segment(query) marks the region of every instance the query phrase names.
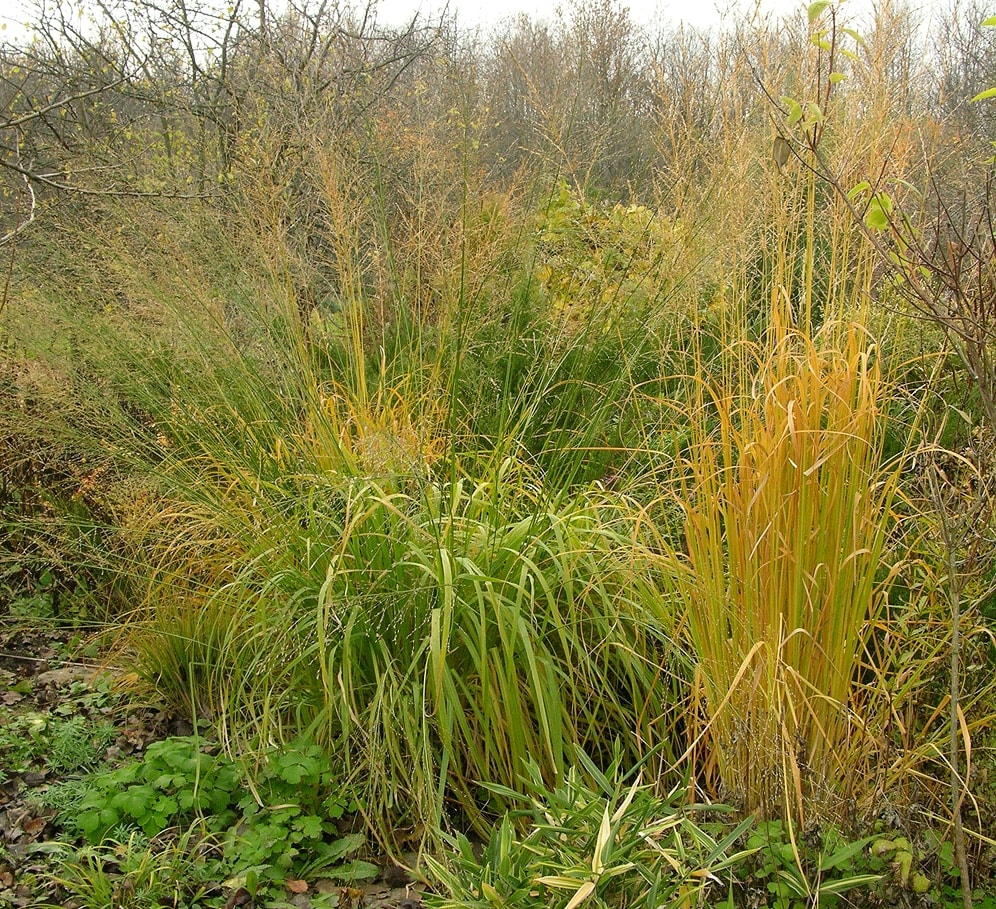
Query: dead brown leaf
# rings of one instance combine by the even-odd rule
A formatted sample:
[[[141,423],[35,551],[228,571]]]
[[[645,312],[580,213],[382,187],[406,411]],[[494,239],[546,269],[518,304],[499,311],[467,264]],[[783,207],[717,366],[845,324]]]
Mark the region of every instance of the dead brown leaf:
[[[29,820],[21,822],[21,828],[28,836],[35,836],[43,831],[47,823],[47,818],[43,817],[36,817]]]
[[[246,888],[242,887],[232,893],[227,900],[225,904],[225,909],[235,909],[251,904],[253,900],[251,893]]]
[[[340,909],[356,909],[359,907],[364,894],[363,890],[347,886],[340,889],[339,894],[339,905]]]

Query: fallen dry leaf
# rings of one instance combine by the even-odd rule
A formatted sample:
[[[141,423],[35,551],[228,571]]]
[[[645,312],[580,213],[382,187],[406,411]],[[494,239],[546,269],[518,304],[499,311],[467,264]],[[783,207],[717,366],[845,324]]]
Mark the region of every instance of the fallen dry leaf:
[[[235,909],[252,903],[252,894],[245,888],[240,888],[231,894],[225,904],[225,909]]]
[[[339,894],[339,905],[340,909],[355,909],[359,906],[364,894],[363,890],[358,889],[346,886],[340,889]]]
[[[30,836],[34,836],[44,830],[48,819],[44,817],[36,817],[27,821],[22,821],[21,827],[24,832]]]
[[[308,891],[308,884],[303,880],[285,880],[285,886],[293,893],[304,893]]]

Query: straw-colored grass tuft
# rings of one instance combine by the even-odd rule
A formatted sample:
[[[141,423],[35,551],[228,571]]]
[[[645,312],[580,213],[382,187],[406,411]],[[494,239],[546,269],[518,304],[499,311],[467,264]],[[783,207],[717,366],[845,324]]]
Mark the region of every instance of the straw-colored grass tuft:
[[[714,386],[704,390],[696,415],[683,492],[686,554],[671,554],[680,567],[677,585],[685,605],[724,796],[740,803],[745,810],[772,816],[788,813],[799,819],[836,808],[848,794],[850,757],[858,732],[851,709],[853,676],[868,622],[881,610],[883,558],[898,470],[880,466],[885,388],[873,344],[858,325],[828,325],[814,335],[792,328],[784,314],[775,311],[765,344],[750,351],[752,379],[734,388]]]

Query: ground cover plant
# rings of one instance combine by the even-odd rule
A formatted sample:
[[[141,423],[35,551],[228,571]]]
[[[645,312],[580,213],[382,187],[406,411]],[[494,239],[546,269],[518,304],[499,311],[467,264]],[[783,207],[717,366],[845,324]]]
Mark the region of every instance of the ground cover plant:
[[[708,33],[643,30],[612,0],[581,1],[547,24],[524,17],[474,37],[445,17],[394,29],[349,5],[231,7],[119,0],[80,25],[59,4],[38,9],[33,37],[0,55],[0,250],[5,264],[0,299],[0,611],[4,624],[0,902],[78,906],[398,905],[423,899],[441,906],[984,906],[994,901],[994,697],[991,323],[994,285],[989,177],[994,49],[986,11],[962,8],[920,31],[910,11],[885,3],[863,22],[822,0],[780,21],[755,16]],[[50,662],[104,666],[102,678],[48,676]]]

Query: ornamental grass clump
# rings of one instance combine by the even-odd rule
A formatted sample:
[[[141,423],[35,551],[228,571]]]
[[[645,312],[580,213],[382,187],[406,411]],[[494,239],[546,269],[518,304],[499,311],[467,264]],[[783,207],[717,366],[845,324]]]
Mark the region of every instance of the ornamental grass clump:
[[[368,484],[357,487],[349,498],[342,530],[314,603],[313,625],[300,624],[305,643],[291,680],[295,702],[314,705],[313,733],[331,752],[348,755],[364,802],[376,823],[410,811],[439,825],[448,810],[457,810],[474,826],[486,831],[500,802],[480,784],[495,783],[518,790],[528,766],[535,764],[552,785],[577,761],[581,749],[607,761],[615,738],[633,762],[659,746],[670,755],[667,725],[677,698],[666,667],[679,657],[666,627],[648,618],[647,600],[659,596],[648,574],[648,558],[636,539],[625,501],[593,489],[585,495],[547,496],[524,465],[509,460],[477,481],[463,478],[426,487],[420,496],[387,494]]]
[[[775,311],[765,343],[736,353],[744,370],[738,383],[716,383],[702,391],[682,487],[686,554],[676,556],[678,589],[687,609],[688,631],[698,662],[695,679],[709,723],[707,733],[724,797],[738,802],[745,811],[806,821],[808,813],[836,812],[849,793],[851,756],[861,745],[861,728],[854,709],[854,676],[869,624],[882,608],[888,573],[884,556],[899,468],[881,465],[886,387],[873,344],[859,325],[829,324],[816,333],[793,329],[786,314]]]
[[[533,469],[509,460],[487,473],[426,484],[419,492],[394,491],[360,478],[303,505],[287,500],[293,513],[229,582],[189,610],[157,608],[132,641],[137,673],[162,696],[211,718],[233,753],[250,754],[263,744],[303,734],[339,761],[373,832],[388,841],[408,824],[429,836],[454,821],[488,831],[496,812],[507,806],[484,783],[520,790],[527,767],[535,765],[549,785],[558,784],[583,751],[607,763],[619,748],[630,764],[649,756],[668,764],[682,656],[665,621],[651,607],[662,598],[648,551],[637,537],[630,504],[620,495],[590,488],[584,495],[545,493]]]

